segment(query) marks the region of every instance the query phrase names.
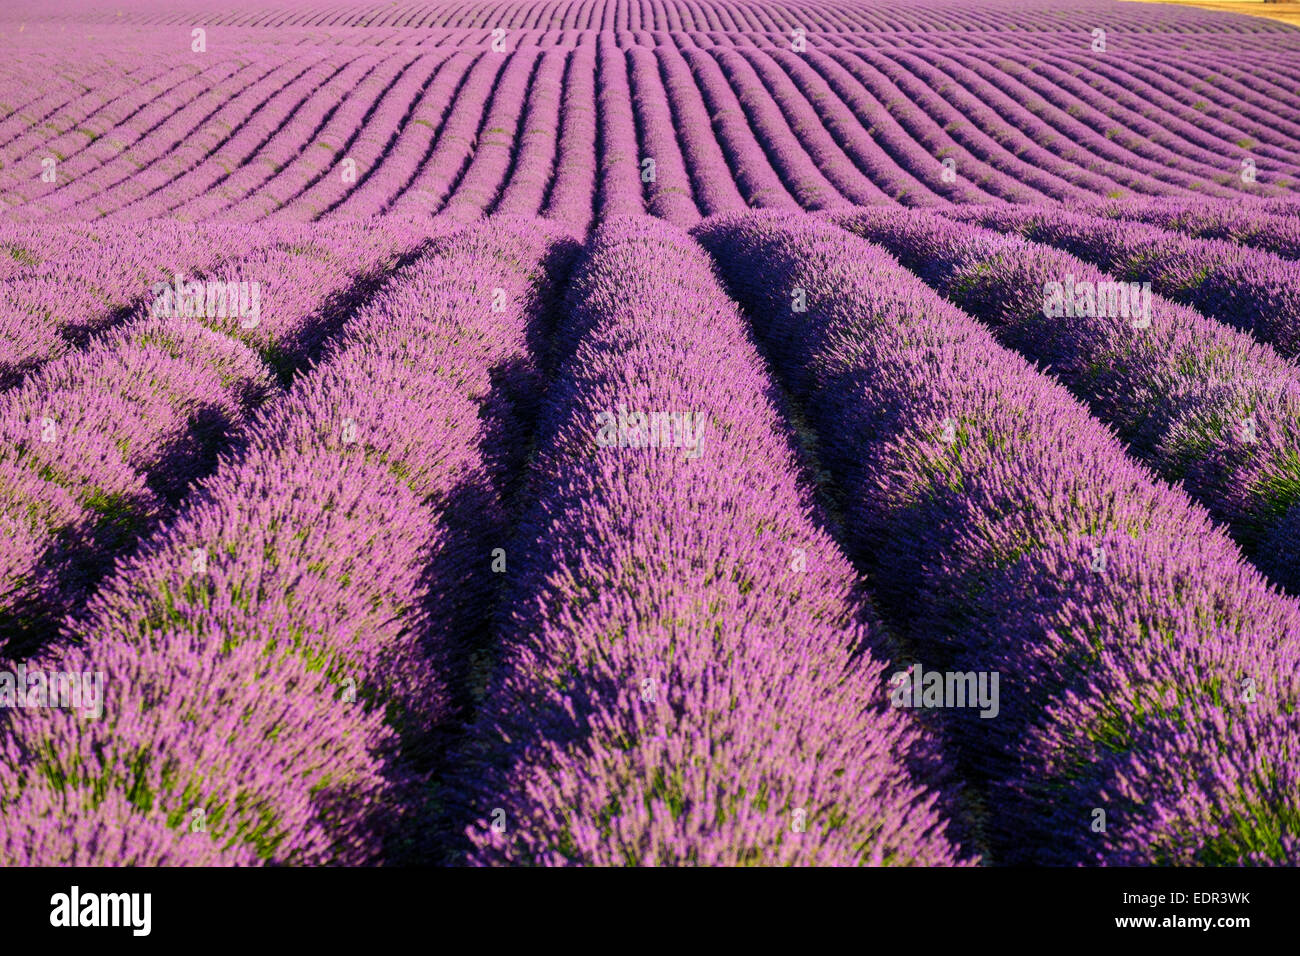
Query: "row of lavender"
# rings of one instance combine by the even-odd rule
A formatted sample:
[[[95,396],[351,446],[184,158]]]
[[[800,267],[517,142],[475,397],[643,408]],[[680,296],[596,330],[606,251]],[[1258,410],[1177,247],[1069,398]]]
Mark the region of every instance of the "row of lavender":
[[[64,625],[63,638],[27,664],[49,672],[106,672],[109,682],[102,720],[51,708],[15,712],[4,731],[6,862],[369,862],[428,857],[431,820],[466,826],[464,859],[478,863],[947,863],[972,860],[971,839],[997,861],[1151,863],[1296,862],[1295,791],[1285,756],[1295,745],[1297,607],[1268,586],[1197,506],[1144,471],[1084,408],[882,252],[826,220],[760,216],[713,221],[698,233],[750,315],[730,301],[707,256],[684,232],[647,218],[612,219],[586,245],[560,310],[554,297],[578,245],[537,223],[507,218],[434,239],[325,345],[323,358],[251,419],[220,465]],[[887,659],[1001,677],[1002,701],[993,721],[954,711],[919,723],[890,705]],[[908,221],[874,211],[838,217],[848,229],[889,238]],[[1183,310],[1174,340],[1216,334],[1214,324]],[[822,465],[829,475],[825,513],[803,475]],[[749,336],[748,320],[778,373],[778,386]],[[944,237],[943,220],[924,219],[916,235]],[[841,548],[865,571],[878,616]],[[983,798],[967,802],[954,770]]]
[[[663,29],[742,34],[781,34],[798,27],[825,33],[963,35],[1005,31],[1011,26],[1036,38],[1078,29],[1106,16],[1118,29],[1144,36],[1170,34],[1175,41],[1189,34],[1286,35],[1282,25],[1200,11],[1193,16],[1159,7],[1113,8],[1108,4],[1076,3],[1065,9],[1054,3],[990,2],[974,6],[955,0],[904,5],[843,0],[791,3],[784,0],[730,0],[718,3],[697,3],[690,0],[589,0],[560,4],[523,4],[492,0],[446,5],[432,2],[405,4],[388,11],[363,2],[324,9],[309,0],[282,0],[269,6],[216,12],[198,4],[126,12],[127,23],[223,24],[232,27],[329,27],[345,32],[356,25],[377,29],[452,29],[476,32],[496,26],[519,30],[604,30],[637,31]],[[114,13],[92,11],[85,15],[93,22],[121,21]],[[48,13],[67,15],[57,4]]]
[[[25,664],[42,673],[106,672],[109,682],[101,720],[58,709],[18,711],[4,730],[4,858],[7,863],[366,863],[424,851],[410,845],[441,759],[438,735],[458,713],[494,571],[504,572],[524,619],[505,629],[504,652],[471,740],[482,755],[455,761],[484,824],[472,827],[475,859],[550,862],[955,862],[933,794],[912,777],[939,778],[936,755],[917,727],[886,705],[882,667],[867,651],[870,618],[846,561],[821,529],[761,362],[703,253],[681,232],[634,219],[602,229],[579,268],[550,360],[549,291],[576,245],[524,221],[505,219],[434,242],[329,344],[324,358],[249,426],[247,438],[134,558],[121,562],[59,642]],[[617,440],[588,455],[604,405],[683,409],[690,445],[632,451]],[[561,366],[544,425],[545,450],[529,477],[537,501],[509,544],[502,508],[538,396],[537,361]],[[707,334],[732,371],[684,378],[663,324],[696,341]],[[738,482],[775,505],[738,523],[730,502]],[[546,783],[555,761],[572,771],[559,781],[590,815],[580,823]],[[606,596],[585,613],[586,598],[556,583],[556,573],[576,574]],[[637,514],[658,505],[677,517],[673,528],[639,526]],[[735,416],[734,389],[748,389],[758,406]],[[623,295],[645,304],[632,322],[618,318]],[[572,644],[622,630],[618,648]],[[605,746],[636,738],[638,750],[622,760]],[[713,522],[701,528],[692,510],[709,500]],[[570,674],[570,662],[600,660],[595,670]],[[664,555],[646,544],[682,536]],[[628,815],[607,816],[610,801],[626,801]],[[648,269],[647,249],[668,261]],[[684,759],[698,772],[678,780]]]
[[[1150,224],[1198,238],[1226,240],[1270,252],[1287,259],[1300,260],[1300,209],[1292,202],[1280,202],[1275,204],[1201,203],[1174,200],[1160,201],[1111,203],[1089,209],[1094,214]]]
[[[48,638],[60,619],[84,603],[102,574],[172,511],[194,480],[210,470],[252,414],[310,359],[392,260],[419,240],[396,221],[380,228],[336,226],[314,230],[309,240],[297,229],[260,230],[257,243],[235,234],[179,230],[180,248],[156,244],[153,234],[112,234],[94,246],[91,263],[112,262],[129,239],[156,270],[175,253],[190,262],[209,263],[207,276],[225,298],[209,297],[204,273],[175,273],[159,285],[142,282],[139,274],[116,275],[113,293],[123,304],[80,315],[82,328],[97,330],[79,349],[70,335],[49,335],[34,355],[60,354],[0,394],[0,519],[6,532],[0,564],[0,636],[9,654],[30,654]],[[40,266],[59,278],[56,291],[87,280],[80,248],[67,257],[54,253]],[[240,254],[217,255],[213,240],[242,240]],[[49,300],[53,313],[67,319],[58,293]]]
[[[503,592],[500,659],[471,736],[464,775],[470,810],[481,819],[472,830],[471,862],[557,865],[950,864],[959,857],[936,806],[934,749],[915,723],[887,704],[880,629],[856,588],[854,571],[825,530],[800,469],[792,434],[742,316],[723,290],[704,251],[678,229],[647,219],[615,219],[600,227],[574,273],[558,338],[561,361],[543,418],[538,454],[528,473],[527,507],[516,532],[518,559]]]
[[[491,588],[489,543],[500,526],[501,500],[538,387],[528,344],[545,318],[549,288],[574,244],[527,222],[506,220],[478,232],[433,239],[356,315],[284,397],[253,417],[239,446],[134,557],[119,563],[83,613],[66,621],[62,640],[25,664],[31,670],[107,675],[101,719],[54,708],[17,711],[5,729],[2,858],[15,863],[363,863],[412,853],[442,729],[460,704],[469,628]]]
[[[1002,705],[994,721],[961,709],[941,711],[949,755],[984,793],[992,858],[1005,862],[1231,864],[1300,862],[1294,765],[1300,608],[1271,588],[1199,508],[1129,459],[1115,437],[1059,386],[998,345],[983,326],[941,299],[881,249],[817,218],[786,225],[780,217],[756,216],[708,224],[700,237],[721,261],[733,291],[751,310],[760,338],[817,432],[842,510],[845,541],[913,653],[929,668],[1002,675]]]
[[[604,30],[557,43],[514,41],[498,52],[492,40],[429,49],[397,47],[385,58],[359,47],[281,57],[260,49],[214,47],[209,59],[153,47],[130,59],[114,99],[79,89],[35,96],[14,89],[15,109],[0,124],[3,192],[16,217],[57,219],[178,217],[246,220],[431,212],[544,214],[572,227],[574,218],[607,215],[615,188],[614,214],[644,208],[677,224],[720,212],[793,205],[808,209],[879,202],[926,206],[957,202],[1094,201],[1102,196],[1286,196],[1300,180],[1293,144],[1300,133],[1300,96],[1285,66],[1259,61],[1189,65],[1172,58],[1117,62],[1088,49],[1090,34],[1051,37],[1052,55],[1037,48],[863,49],[856,36],[830,34],[802,47],[662,32],[629,45],[622,34]],[[560,184],[586,192],[553,201]]]
[[[951,213],[964,220],[1062,248],[1123,280],[1151,282],[1154,292],[1191,306],[1202,313],[1249,332],[1287,356],[1300,354],[1300,264],[1261,249],[1245,248],[1232,241],[1180,235],[1152,225],[1054,209],[992,207]]]
[[[1151,281],[1154,289],[1178,292],[1178,276],[1192,272],[1198,263],[1239,277],[1238,298],[1272,283],[1258,301],[1265,307],[1272,298],[1271,322],[1300,327],[1286,306],[1300,277],[1278,278],[1295,270],[1295,264],[1222,241],[1185,240],[1146,226],[1057,212],[1050,223],[1014,212],[950,212],[951,218],[1007,224],[1011,219],[1042,224],[1023,230],[1035,238],[1069,236],[1086,257],[1114,269],[1111,275],[1061,249],[936,216],[879,210],[852,214],[841,220],[848,229],[881,244],[963,310],[987,323],[1000,341],[1045,366],[1119,434],[1131,451],[1172,482],[1178,482],[1230,527],[1241,544],[1273,579],[1293,589],[1300,587],[1300,479],[1294,451],[1300,438],[1300,367],[1247,333],[1157,295],[1141,296],[1138,282],[1119,284],[1114,278]],[[1129,255],[1127,263],[1089,253],[1106,241]],[[1214,283],[1204,276],[1193,296],[1202,299]],[[1249,312],[1213,310],[1242,324]]]
[[[85,227],[67,230],[9,227],[4,231],[0,297],[0,387],[10,387],[27,374],[81,344],[94,333],[112,324],[144,299],[155,280],[171,284],[177,274],[192,276],[212,265],[220,250],[253,238],[220,229],[205,230],[174,223],[162,223],[147,230]]]

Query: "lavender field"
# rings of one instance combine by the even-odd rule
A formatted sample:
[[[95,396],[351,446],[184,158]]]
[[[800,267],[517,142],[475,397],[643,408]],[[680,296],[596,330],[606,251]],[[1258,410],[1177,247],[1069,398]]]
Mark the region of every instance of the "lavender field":
[[[0,866],[1003,865],[1297,866],[1300,852],[1300,27],[1186,6],[1100,0],[274,0],[10,1],[0,13]]]

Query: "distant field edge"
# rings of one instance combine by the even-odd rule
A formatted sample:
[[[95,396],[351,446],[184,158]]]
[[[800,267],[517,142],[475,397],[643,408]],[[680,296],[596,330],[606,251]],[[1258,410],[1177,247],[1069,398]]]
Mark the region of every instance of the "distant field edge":
[[[1172,4],[1193,7],[1215,11],[1267,18],[1300,27],[1300,3],[1295,0],[1283,0],[1283,2],[1267,2],[1267,0],[1206,0],[1206,2],[1192,2],[1192,0],[1121,0],[1121,2],[1137,2],[1159,4]]]

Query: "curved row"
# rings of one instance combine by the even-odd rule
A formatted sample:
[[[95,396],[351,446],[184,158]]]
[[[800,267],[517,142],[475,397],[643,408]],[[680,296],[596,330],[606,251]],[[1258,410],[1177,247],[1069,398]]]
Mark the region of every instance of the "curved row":
[[[1300,588],[1300,511],[1290,514],[1300,500],[1300,466],[1293,451],[1300,442],[1300,368],[1244,334],[1127,283],[1120,288],[1113,278],[1060,250],[934,216],[880,210],[845,216],[839,224],[885,248],[961,309],[985,322],[1002,343],[1043,364],[1119,434],[1131,450],[1163,476],[1181,484],[1217,518],[1228,523],[1249,555],[1275,580],[1289,588]]]
[[[477,725],[471,862],[555,864],[945,864],[958,858],[927,791],[906,769],[933,760],[915,725],[887,704],[885,676],[855,592],[854,574],[830,538],[820,529],[762,363],[702,251],[684,233],[651,219],[619,219],[599,227],[573,277],[560,339],[563,361],[546,408],[541,444],[528,479],[531,500],[506,571],[501,660]]]
[[[982,28],[964,40],[956,29],[933,35],[859,33],[852,18],[804,13],[798,32],[682,30],[664,10],[643,29],[442,29],[386,43],[379,35],[279,56],[276,33],[222,42],[198,71],[190,53],[162,37],[130,39],[132,55],[172,64],[157,77],[138,68],[120,79],[122,106],[72,95],[67,112],[54,101],[31,108],[49,120],[15,139],[0,173],[14,215],[22,218],[196,216],[316,218],[402,212],[424,215],[451,207],[464,219],[491,212],[517,175],[530,184],[553,171],[567,210],[573,179],[550,156],[571,153],[594,165],[596,207],[638,215],[647,200],[675,223],[692,214],[681,191],[691,179],[701,213],[731,210],[734,190],[751,206],[798,205],[805,209],[884,202],[1091,200],[1131,192],[1153,196],[1278,196],[1298,187],[1300,167],[1287,149],[1296,124],[1284,105],[1268,116],[1245,83],[1217,90],[1180,67],[1156,60],[1129,70],[1088,48],[1090,32]],[[540,78],[552,83],[562,54],[576,83],[590,53],[598,60],[600,81],[584,108],[595,108],[596,141],[576,110],[565,110],[554,154],[526,146],[521,118]],[[666,122],[675,119],[684,169],[680,183],[635,194],[642,182],[627,153],[634,132],[671,163]],[[1273,83],[1276,69],[1266,58],[1239,62],[1234,69]],[[1119,32],[1115,52],[1145,49],[1153,37]],[[57,178],[47,185],[43,162],[57,157]],[[707,104],[711,130],[697,127],[701,104]],[[1259,176],[1248,180],[1238,175],[1248,159]],[[661,78],[649,73],[650,57],[659,59]],[[723,145],[723,163],[703,139]],[[626,80],[630,60],[637,94]],[[693,76],[680,82],[684,60]],[[1175,89],[1183,77],[1193,91]]]
[[[945,711],[956,754],[973,778],[986,780],[994,858],[1002,862],[1210,863],[1296,862],[1297,843],[1287,834],[1298,807],[1294,773],[1300,608],[1269,588],[1202,511],[1127,459],[1116,439],[1059,386],[998,345],[980,325],[941,299],[879,248],[814,218],[793,225],[767,216],[723,219],[697,230],[755,320],[758,334],[811,417],[840,496],[851,553],[864,564],[885,612],[907,619],[908,634],[930,668],[1001,675],[1001,707],[992,721],[963,710]],[[806,313],[791,312],[793,291],[802,290]]]
[[[161,222],[147,226],[108,227],[101,225],[76,229],[20,228],[8,248],[15,264],[24,263],[0,282],[0,389],[11,387],[45,364],[84,345],[93,334],[108,330],[151,302],[148,292],[156,282],[171,283],[175,276],[207,272],[236,249],[262,244],[258,237],[232,227],[199,228],[187,223]]]
[[[1144,223],[1197,238],[1226,240],[1266,251],[1291,260],[1300,260],[1300,218],[1295,211],[1269,205],[1243,206],[1236,202],[1211,203],[1177,201],[1168,202],[1109,204],[1089,209],[1092,214]]]
[[[373,289],[373,274],[414,242],[400,227],[358,231],[337,226],[318,230],[314,244],[272,243],[221,270],[219,298],[207,283],[187,283],[181,296],[170,286],[123,327],[96,340],[88,349],[64,356],[0,399],[0,510],[6,535],[0,559],[0,636],[10,642],[7,654],[25,652],[52,635],[56,621],[81,603],[112,562],[169,512],[192,481],[210,470],[234,431],[274,392],[277,374],[282,382],[316,352],[346,314]]]
[[[1153,226],[1056,209],[987,207],[944,211],[953,218],[1057,246],[1126,281],[1150,282],[1154,291],[1249,332],[1287,356],[1300,355],[1300,264],[1227,241],[1192,238]]]
[[[522,221],[507,219],[434,241],[425,256],[398,272],[375,300],[352,321],[318,366],[251,426],[240,453],[208,479],[176,519],[119,567],[69,631],[80,643],[41,662],[50,671],[76,666],[105,672],[113,691],[100,721],[49,708],[16,714],[2,748],[7,765],[0,800],[10,825],[33,833],[52,823],[20,816],[57,803],[86,810],[52,822],[67,834],[95,822],[106,793],[135,802],[143,826],[173,826],[201,809],[208,837],[224,849],[276,863],[366,863],[401,853],[405,840],[419,841],[419,805],[436,742],[431,736],[455,713],[454,672],[470,619],[483,617],[490,588],[489,557],[479,538],[500,527],[498,476],[518,442],[519,406],[533,400],[528,342],[543,319],[551,267],[561,267],[573,243]],[[211,673],[222,678],[202,693],[194,684]]]

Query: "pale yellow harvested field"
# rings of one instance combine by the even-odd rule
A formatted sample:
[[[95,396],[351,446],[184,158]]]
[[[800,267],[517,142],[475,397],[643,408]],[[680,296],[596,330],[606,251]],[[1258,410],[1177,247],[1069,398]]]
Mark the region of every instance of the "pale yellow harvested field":
[[[1196,0],[1139,0],[1139,2],[1173,3],[1224,12],[1229,12],[1252,16],[1264,17],[1300,26],[1300,2],[1278,3],[1266,3],[1261,0]]]

